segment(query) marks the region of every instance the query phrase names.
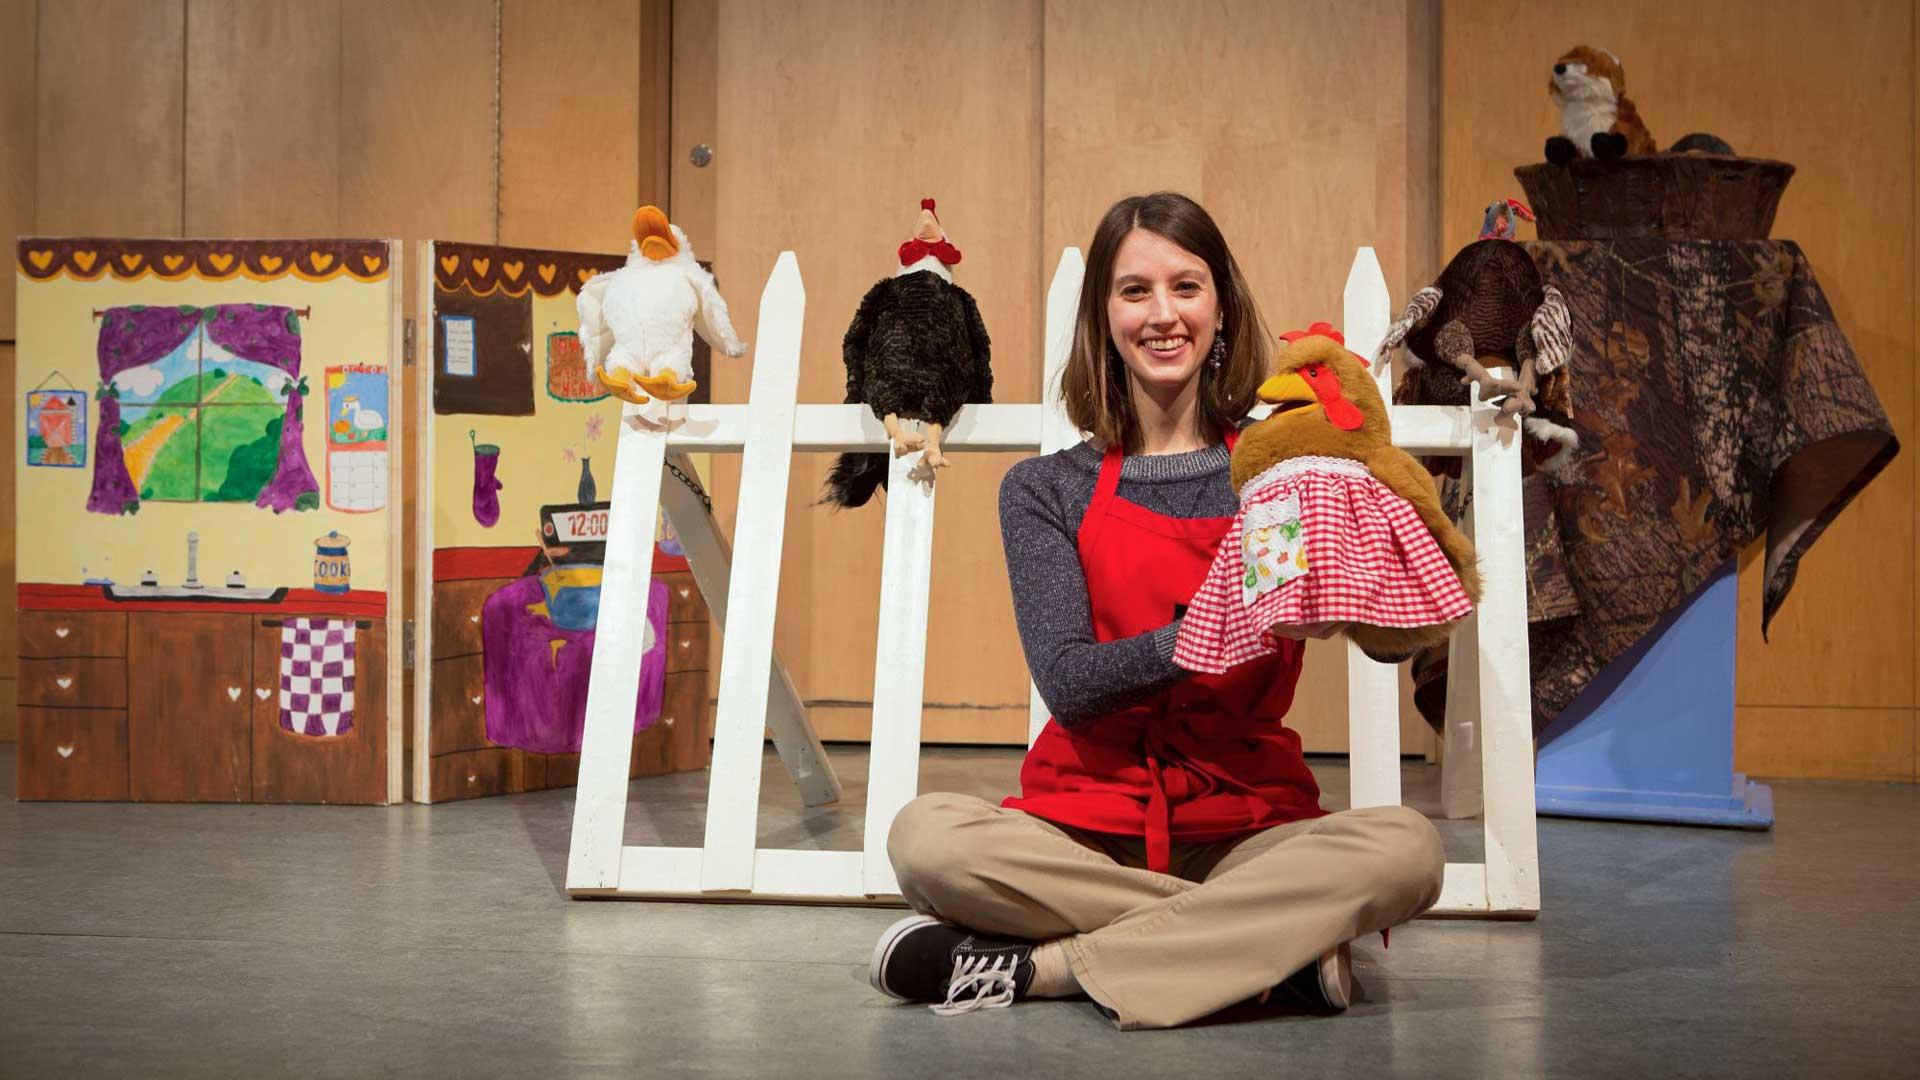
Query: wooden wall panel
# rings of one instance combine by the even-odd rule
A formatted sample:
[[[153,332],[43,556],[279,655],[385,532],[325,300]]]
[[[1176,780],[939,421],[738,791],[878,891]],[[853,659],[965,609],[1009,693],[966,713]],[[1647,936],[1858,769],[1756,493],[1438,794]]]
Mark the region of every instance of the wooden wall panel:
[[[0,239],[7,241],[9,258],[14,237],[34,231],[37,96],[36,92],[37,8],[36,0],[0,0],[0,162],[6,163],[0,167]],[[0,278],[0,340],[13,340],[15,330],[15,276],[10,267]]]
[[[340,0],[190,0],[187,13],[185,132],[185,235],[258,237],[338,235],[339,225],[342,45]]]
[[[1844,780],[1915,781],[1916,732],[1911,710],[1865,708],[1740,706],[1736,726],[1736,757],[1739,770],[1760,777],[1813,777]]]
[[[1087,247],[1100,216],[1119,197],[1162,189],[1181,190],[1199,200],[1219,222],[1273,332],[1324,319],[1341,322],[1343,287],[1357,246],[1374,246],[1395,297],[1404,297],[1431,254],[1434,84],[1435,6],[1429,3],[1352,5],[1326,0],[1227,3],[1189,10],[1178,20],[1163,20],[1152,3],[1051,0],[1045,11],[1045,124],[1043,244],[1048,271],[1062,246]],[[1309,750],[1341,751],[1347,744],[1345,660],[1342,650],[1321,644],[1312,648],[1291,716]],[[1425,752],[1428,740],[1405,709],[1408,752]]]
[[[640,0],[640,32],[639,133],[637,138],[639,157],[637,203],[653,203],[667,209],[671,204],[671,182],[674,153],[672,141],[672,70],[675,36],[673,27],[674,7],[672,0]]]
[[[178,236],[182,226],[184,0],[76,0],[39,6],[34,231],[41,234],[91,234],[115,236]]]
[[[716,203],[719,173],[713,165],[695,166],[690,157],[691,146],[702,143],[715,147],[718,137],[718,80],[701,75],[718,70],[720,0],[676,0],[672,4],[671,25],[672,45],[670,71],[680,73],[670,86],[670,132],[667,151],[670,170],[670,217],[696,240],[714,235],[718,220]],[[728,147],[718,146],[723,165]],[[732,301],[730,306],[740,308],[745,301]]]
[[[340,229],[348,235],[398,237],[408,242],[406,264],[411,272],[414,246],[428,239],[497,241],[494,80],[495,6],[490,0],[430,0],[398,6],[373,0],[342,0],[341,126],[344,133],[340,161]],[[411,315],[416,289],[408,288],[407,309]]]
[[[622,251],[627,246],[641,160],[641,82],[645,41],[638,0],[582,0],[562,6],[531,0],[507,0],[501,10],[500,244],[584,251]],[[602,47],[582,47],[591,40]]]
[[[1430,5],[1396,3],[1356,6],[1329,0],[1225,3],[1191,11],[1170,25],[1152,4],[1054,0],[1046,5],[1044,247],[1051,254],[1068,244],[1085,247],[1103,210],[1121,196],[1168,187],[1199,199],[1221,224],[1275,331],[1323,317],[1339,322],[1342,287],[1356,246],[1375,246],[1396,297],[1407,295],[1410,206],[1420,201],[1418,178],[1431,174],[1431,162],[1415,160],[1424,141],[1412,131],[1411,49],[1420,34],[1432,35]],[[1418,116],[1424,121],[1433,103],[1423,83]]]
[[[742,335],[753,341],[759,292],[780,250],[796,250],[807,286],[808,312],[800,400],[837,403],[845,392],[839,340],[864,291],[892,270],[923,196],[938,198],[940,217],[965,255],[956,278],[975,295],[993,339],[997,401],[1037,401],[1042,278],[1037,239],[1038,20],[1034,3],[1016,0],[954,8],[870,0],[832,7],[733,1],[675,13],[692,43],[711,19],[715,64],[682,74],[679,87],[716,81],[710,136],[693,138],[676,92],[676,148],[707,140],[716,157],[686,188],[676,154],[675,205],[692,207],[711,183],[716,213],[709,230],[691,232],[696,251],[714,260]],[[776,642],[804,697],[863,703],[871,699],[883,507],[836,514],[813,506],[831,457],[804,454],[794,460]],[[1013,718],[1028,696],[998,541],[997,483],[1015,456],[966,454],[940,480],[926,700],[1006,707]],[[744,401],[750,366],[715,357],[714,400]],[[737,458],[715,457],[717,504],[725,523],[737,485]],[[939,77],[916,79],[902,57],[941,57]],[[938,740],[940,710],[930,710],[925,737]],[[1004,738],[1020,741],[1024,725],[1009,721]]]
[[[1847,0],[1813,6],[1770,6],[1762,19],[1740,0],[1674,4],[1648,0],[1605,6],[1501,0],[1448,0],[1443,21],[1443,252],[1473,239],[1486,202],[1521,192],[1510,171],[1517,164],[1541,160],[1543,140],[1558,127],[1545,87],[1552,60],[1577,42],[1611,48],[1626,62],[1628,89],[1662,146],[1693,130],[1717,132],[1743,153],[1792,161],[1799,169],[1784,198],[1773,235],[1802,244],[1904,443],[1913,446],[1915,409],[1914,243],[1916,236],[1914,7]],[[1793,707],[1815,724],[1842,708],[1905,711],[1911,724],[1915,703],[1916,474],[1911,451],[1903,454],[1826,533],[1803,563],[1794,592],[1774,624],[1770,646],[1759,638],[1759,560],[1742,568],[1739,625],[1739,703],[1744,707]],[[1784,729],[1778,725],[1740,736],[1739,767],[1793,772],[1791,758],[1766,742]],[[1500,27],[1500,63],[1487,63],[1486,27]],[[1858,725],[1838,725],[1831,736],[1842,741],[1856,737]],[[1810,757],[1804,775],[1829,775]],[[1743,707],[1742,724],[1760,714]]]

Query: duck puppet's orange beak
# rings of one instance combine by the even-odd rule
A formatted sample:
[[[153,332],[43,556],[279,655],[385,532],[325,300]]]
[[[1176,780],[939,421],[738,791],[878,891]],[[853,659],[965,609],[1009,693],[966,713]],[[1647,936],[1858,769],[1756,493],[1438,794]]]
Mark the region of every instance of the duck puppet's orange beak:
[[[670,228],[666,215],[657,207],[648,205],[637,209],[633,219],[633,235],[643,256],[654,261],[663,261],[679,254],[679,245]]]

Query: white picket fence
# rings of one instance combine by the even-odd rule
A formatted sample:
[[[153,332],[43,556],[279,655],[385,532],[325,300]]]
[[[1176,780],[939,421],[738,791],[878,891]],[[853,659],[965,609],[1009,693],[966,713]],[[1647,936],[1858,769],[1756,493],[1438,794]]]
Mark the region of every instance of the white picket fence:
[[[936,486],[912,478],[919,454],[892,459],[886,508],[865,832],[859,852],[756,848],[763,736],[770,730],[785,767],[809,806],[836,801],[841,788],[772,645],[792,453],[886,450],[886,433],[866,405],[797,405],[805,295],[795,255],[780,255],[762,295],[748,404],[689,406],[684,422],[665,432],[637,424],[630,405],[619,432],[603,587],[566,883],[572,896],[875,903],[901,902],[884,844],[894,816],[916,795]],[[1484,811],[1485,862],[1449,864],[1436,914],[1523,917],[1539,912],[1518,430],[1475,397],[1466,407],[1394,407],[1394,443],[1415,453],[1462,456],[1476,511],[1466,526],[1480,553],[1486,595],[1453,639],[1443,779],[1445,815],[1465,818]],[[628,846],[624,842],[632,727],[656,519],[663,500],[697,581],[725,635],[704,846]],[[968,406],[941,442],[945,451],[1055,451],[1080,438],[1049,394],[1066,357],[1085,264],[1077,248],[1065,249],[1048,292],[1042,403]],[[1401,769],[1396,671],[1349,648],[1352,806],[1399,803]],[[676,482],[661,486],[668,456],[700,451],[744,454],[732,552],[700,501]],[[1393,308],[1373,250],[1361,248],[1346,287],[1344,327],[1350,349],[1369,357],[1386,332]],[[1037,691],[1032,694],[1031,743],[1048,717]],[[1376,372],[1390,401],[1390,373]]]

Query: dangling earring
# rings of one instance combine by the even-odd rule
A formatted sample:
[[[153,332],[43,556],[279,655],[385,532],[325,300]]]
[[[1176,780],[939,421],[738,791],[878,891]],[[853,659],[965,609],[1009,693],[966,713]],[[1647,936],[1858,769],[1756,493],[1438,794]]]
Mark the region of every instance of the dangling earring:
[[[1210,349],[1207,364],[1217,372],[1221,367],[1227,355],[1227,348],[1223,325],[1217,329]]]

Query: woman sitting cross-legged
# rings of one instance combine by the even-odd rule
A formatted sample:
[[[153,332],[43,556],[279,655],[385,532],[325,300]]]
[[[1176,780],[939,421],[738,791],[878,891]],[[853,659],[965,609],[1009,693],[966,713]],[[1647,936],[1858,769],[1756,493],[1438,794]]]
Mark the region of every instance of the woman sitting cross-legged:
[[[1210,215],[1186,196],[1164,193],[1123,199],[1107,212],[1092,241],[1063,392],[1069,418],[1093,438],[1077,447],[1017,463],[1002,483],[999,509],[1015,611],[1028,668],[1054,715],[1022,763],[1021,794],[997,805],[958,794],[925,794],[900,811],[887,850],[904,896],[918,913],[888,928],[874,950],[869,979],[882,993],[956,1013],[1028,999],[1089,995],[1124,1029],[1174,1026],[1275,990],[1318,1010],[1343,1010],[1354,997],[1348,941],[1410,920],[1438,900],[1444,866],[1439,836],[1423,815],[1399,806],[1324,813],[1297,734],[1282,725],[1302,666],[1302,642],[1280,637],[1272,650],[1216,676],[1183,671],[1172,659],[1184,607],[1201,585],[1238,503],[1229,478],[1229,452],[1268,369],[1270,340],[1241,273]]]

